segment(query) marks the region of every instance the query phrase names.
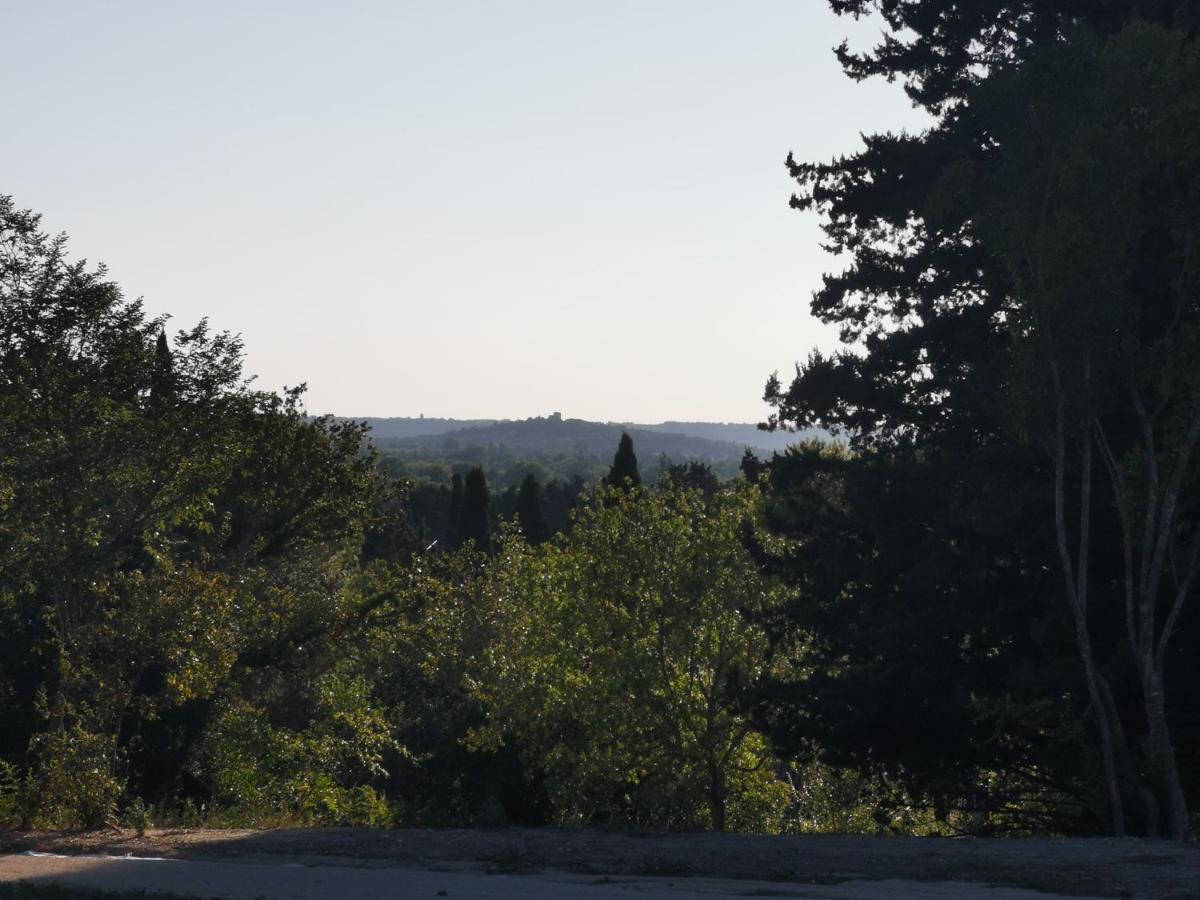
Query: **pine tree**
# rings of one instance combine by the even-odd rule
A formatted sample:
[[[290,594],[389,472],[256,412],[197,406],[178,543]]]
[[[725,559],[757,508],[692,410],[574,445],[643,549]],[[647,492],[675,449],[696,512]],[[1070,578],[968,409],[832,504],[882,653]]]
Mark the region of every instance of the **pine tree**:
[[[611,486],[625,489],[640,488],[641,482],[638,466],[637,458],[634,452],[632,440],[628,433],[623,432],[607,478],[606,483]]]
[[[460,544],[471,540],[477,549],[487,551],[491,549],[490,535],[489,504],[490,500],[484,470],[478,466],[469,471],[463,483],[461,509],[459,519],[458,536]]]
[[[531,473],[522,481],[517,499],[516,516],[523,534],[530,545],[538,545],[549,538],[549,530],[543,510],[542,490],[535,476]]]

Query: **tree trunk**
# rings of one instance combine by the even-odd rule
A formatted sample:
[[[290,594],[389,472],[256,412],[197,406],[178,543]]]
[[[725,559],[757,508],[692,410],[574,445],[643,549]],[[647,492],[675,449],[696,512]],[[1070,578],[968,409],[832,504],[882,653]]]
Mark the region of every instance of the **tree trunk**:
[[[726,811],[726,785],[725,774],[717,764],[710,764],[709,783],[709,801],[711,821],[713,830],[717,832],[724,832],[727,826]]]
[[[1147,526],[1141,548],[1142,568],[1138,589],[1138,613],[1131,636],[1140,677],[1140,685],[1147,727],[1146,768],[1150,789],[1154,797],[1154,819],[1149,823],[1156,836],[1164,834],[1174,840],[1187,840],[1188,815],[1166,713],[1166,700],[1164,672],[1166,650],[1196,574],[1197,558],[1194,551],[1182,568],[1178,568],[1174,551],[1177,535],[1178,507],[1192,456],[1200,436],[1200,407],[1194,412],[1165,484],[1160,490],[1152,418],[1138,400],[1137,408],[1143,427],[1145,452],[1150,471],[1147,500]],[[1159,634],[1156,618],[1167,570],[1175,580],[1174,601]]]
[[[1075,637],[1099,737],[1112,833],[1119,837],[1125,835],[1125,818],[1113,739],[1114,727],[1100,684],[1103,676],[1097,669],[1092,652],[1087,616],[1091,505],[1091,474],[1092,452],[1091,436],[1085,431],[1080,442],[1081,468],[1078,570],[1073,562],[1067,534],[1065,483],[1066,459],[1066,428],[1063,390],[1056,366],[1052,366],[1056,399],[1055,461],[1055,519],[1057,547],[1069,606],[1075,623]]]
[[[1159,821],[1154,823],[1159,833],[1178,841],[1186,841],[1188,826],[1187,808],[1181,785],[1175,752],[1167,723],[1163,685],[1161,673],[1148,666],[1149,671],[1143,672],[1143,688],[1148,729],[1147,746],[1148,773],[1159,811]]]
[[[1113,738],[1114,726],[1109,708],[1105,702],[1100,683],[1103,677],[1096,669],[1091,650],[1086,624],[1077,621],[1076,630],[1077,645],[1083,665],[1090,700],[1095,716],[1101,751],[1106,790],[1108,797],[1111,829],[1115,837],[1125,836],[1125,818],[1121,790],[1121,784]]]

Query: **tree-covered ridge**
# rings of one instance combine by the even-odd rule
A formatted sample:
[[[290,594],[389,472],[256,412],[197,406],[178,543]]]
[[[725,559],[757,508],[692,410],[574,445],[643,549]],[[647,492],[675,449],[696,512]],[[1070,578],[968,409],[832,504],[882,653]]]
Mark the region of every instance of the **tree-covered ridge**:
[[[373,438],[377,443],[406,438],[443,434],[454,431],[495,424],[496,420],[491,419],[463,420],[450,418],[428,417],[423,415],[418,417],[348,417],[349,420],[366,422],[370,428]]]
[[[647,456],[665,455],[675,460],[699,459],[714,464],[728,464],[737,461],[748,446],[762,453],[764,441],[770,445],[766,451],[802,439],[763,432],[768,438],[758,438],[758,431],[749,427],[732,432],[745,440],[755,436],[744,444],[664,430],[564,418],[552,415],[544,417],[482,425],[434,434],[401,438],[375,439],[382,450],[415,457],[426,457],[472,450],[480,452],[493,447],[510,454],[535,458],[562,456],[585,460],[606,456],[623,432],[630,433]],[[719,429],[730,427],[713,425],[708,430]]]
[[[485,447],[495,444],[504,445],[512,452],[541,456],[565,453],[606,454],[623,429],[633,435],[648,454],[666,453],[678,459],[697,458],[714,462],[737,457],[747,446],[758,452],[770,453],[803,439],[818,436],[811,433],[797,435],[761,430],[756,423],[695,422],[671,421],[656,424],[596,422],[554,414],[519,420],[464,420],[429,418],[387,418],[367,417],[356,419],[369,425],[374,444],[384,448],[439,449],[449,443],[457,447]]]

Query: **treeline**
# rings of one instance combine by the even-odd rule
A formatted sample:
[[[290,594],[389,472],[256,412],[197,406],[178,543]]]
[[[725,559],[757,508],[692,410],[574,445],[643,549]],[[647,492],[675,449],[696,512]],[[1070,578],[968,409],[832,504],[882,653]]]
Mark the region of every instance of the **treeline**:
[[[772,448],[787,441],[786,436],[751,431],[766,436],[744,441],[746,432],[735,426],[710,425],[705,431],[737,435],[738,441],[697,435],[695,426],[680,423],[681,432],[677,433],[660,426],[622,425],[562,417],[558,412],[547,416],[502,421],[445,432],[399,439],[386,437],[388,420],[367,419],[383,429],[378,435],[372,430],[376,445],[383,450],[397,452],[415,459],[475,453],[475,462],[483,464],[485,453],[493,465],[500,465],[516,456],[553,459],[585,465],[605,458],[622,433],[629,433],[638,443],[650,463],[662,454],[677,459],[696,458],[715,465],[735,465],[746,445],[759,449],[765,444]]]
[[[869,136],[861,153],[827,164],[789,163],[800,187],[794,204],[822,215],[829,242],[850,264],[814,297],[814,312],[840,327],[847,346],[767,385],[775,426],[828,429],[841,443],[806,443],[766,460],[747,455],[733,480],[693,463],[648,480],[626,435],[597,480],[559,483],[528,472],[495,491],[472,465],[421,483],[380,463],[360,425],[304,416],[300,394],[255,392],[242,376],[240,343],[203,325],[167,336],[164,327],[5,199],[0,216],[0,821],[45,826],[145,820],[388,824],[601,823],[663,827],[952,833],[1195,834],[1200,796],[1200,613],[1195,598],[1200,562],[1200,270],[1199,68],[1192,3],[925,2],[881,5],[893,37],[867,55],[841,54],[851,76],[894,75],[934,118],[923,134]],[[839,12],[865,13],[869,0],[840,0]]]
[[[524,534],[536,543],[554,534],[570,530],[573,512],[581,497],[593,486],[611,476],[609,463],[590,459],[583,466],[577,458],[566,469],[570,476],[563,476],[552,460],[545,457],[511,459],[499,465],[490,456],[485,464],[475,464],[456,456],[418,465],[387,450],[377,452],[377,465],[390,478],[405,482],[405,513],[412,532],[425,548],[455,549],[462,544],[464,534],[478,535],[481,522],[489,534],[518,518],[525,523]],[[649,484],[684,484],[712,491],[719,482],[728,480],[740,471],[737,467],[713,466],[699,460],[675,462],[661,453],[647,468],[646,479]],[[473,517],[474,523],[463,523],[464,516]],[[641,465],[636,479],[641,483]]]
[[[678,481],[644,492],[632,444],[624,440],[604,486],[575,486],[570,532],[551,541],[551,497],[532,475],[516,491],[513,514],[496,520],[482,469],[452,479],[446,546],[429,547],[412,523],[411,485],[384,472],[359,425],[305,416],[299,390],[279,395],[253,390],[242,374],[240,342],[203,324],[170,336],[98,270],[67,259],[64,239],[41,234],[38,218],[0,200],[0,550],[0,821],[8,825],[80,827],[127,821],[437,824],[476,822],[626,821],[694,827],[780,828],[786,791],[732,681],[763,666],[764,632],[744,615],[768,603],[772,589],[737,536],[757,502],[745,488],[721,492],[704,466],[678,467]],[[703,475],[707,491],[685,486],[692,473]]]

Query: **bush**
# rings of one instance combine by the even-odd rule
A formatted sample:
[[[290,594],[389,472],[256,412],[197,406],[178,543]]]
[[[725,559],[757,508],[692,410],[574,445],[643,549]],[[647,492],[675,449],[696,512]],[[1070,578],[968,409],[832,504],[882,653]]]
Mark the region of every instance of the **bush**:
[[[15,766],[0,758],[0,828],[9,828],[18,827],[21,823],[20,805],[21,780]]]
[[[111,741],[106,737],[89,733],[78,727],[71,727],[64,730],[41,735],[36,745],[40,759],[39,769],[28,785],[33,798],[28,823],[38,827],[65,828],[94,828],[114,821],[123,785],[111,770],[113,763]]]

